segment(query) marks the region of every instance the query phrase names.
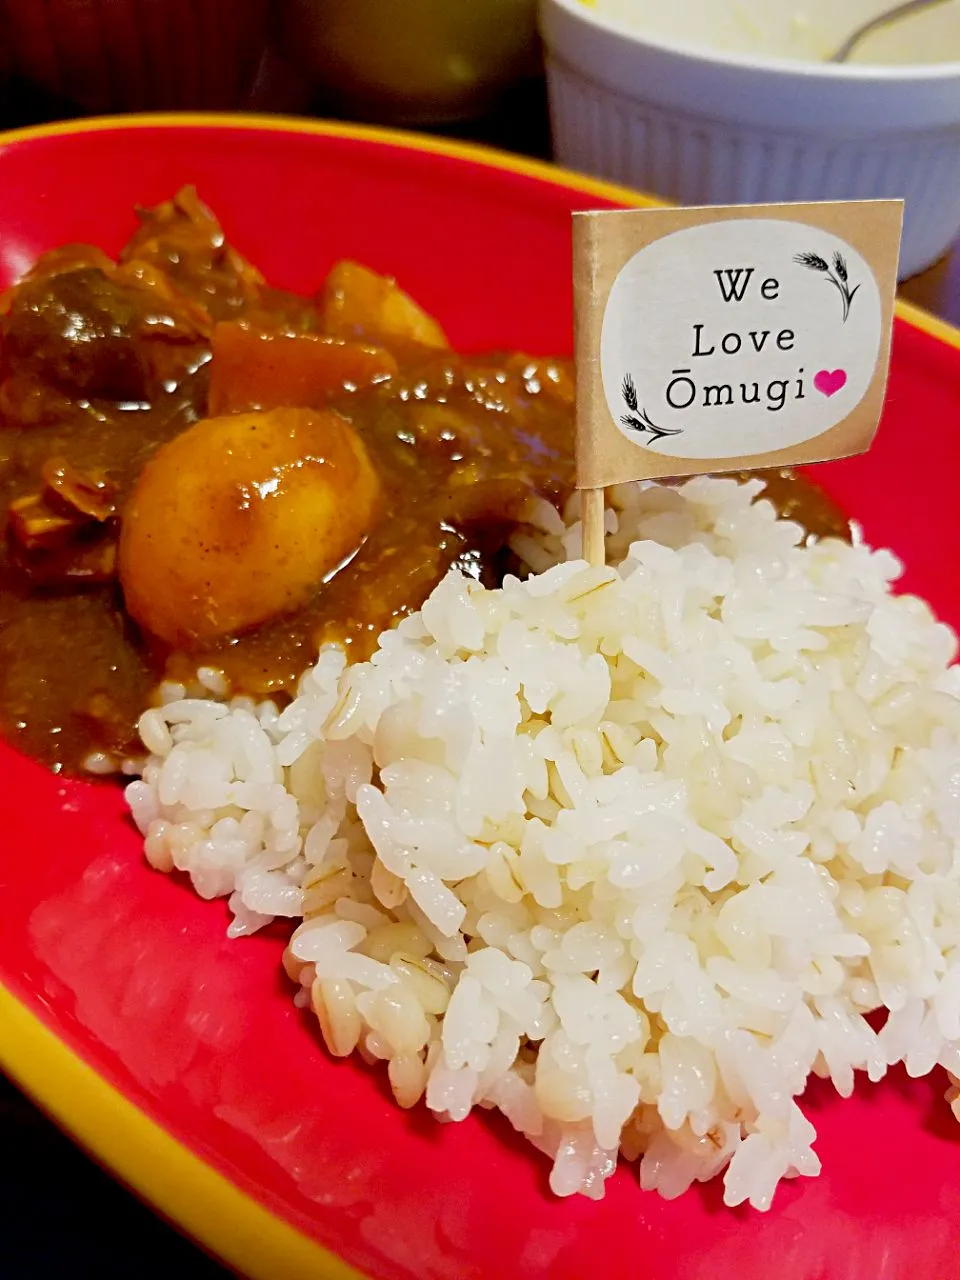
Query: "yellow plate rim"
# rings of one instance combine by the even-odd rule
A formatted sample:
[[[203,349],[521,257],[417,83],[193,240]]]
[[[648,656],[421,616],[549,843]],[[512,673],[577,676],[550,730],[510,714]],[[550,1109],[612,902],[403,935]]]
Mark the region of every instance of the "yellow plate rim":
[[[33,1100],[98,1161],[202,1247],[251,1280],[361,1280],[363,1275],[261,1204],[188,1149],[82,1060],[0,983],[0,1066]],[[567,171],[548,163],[510,155],[488,147],[436,139],[404,131],[257,114],[152,113],[119,117],[97,117],[0,132],[0,149],[30,140],[93,132],[156,127],[221,128],[298,133],[376,143],[470,161],[489,168],[531,177],[587,195],[635,206],[654,206],[662,202],[626,187]],[[899,319],[960,351],[960,329],[905,301],[897,302]]]

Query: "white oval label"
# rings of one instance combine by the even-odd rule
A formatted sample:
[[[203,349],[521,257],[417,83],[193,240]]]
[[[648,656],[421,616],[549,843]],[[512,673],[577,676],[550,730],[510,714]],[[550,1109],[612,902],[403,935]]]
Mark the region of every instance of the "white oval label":
[[[617,428],[631,442],[678,459],[720,459],[762,454],[812,440],[848,417],[870,389],[881,352],[883,314],[880,289],[869,263],[843,239],[817,226],[781,219],[733,219],[680,229],[649,244],[626,261],[611,286],[603,317],[600,342],[600,371],[605,399]]]

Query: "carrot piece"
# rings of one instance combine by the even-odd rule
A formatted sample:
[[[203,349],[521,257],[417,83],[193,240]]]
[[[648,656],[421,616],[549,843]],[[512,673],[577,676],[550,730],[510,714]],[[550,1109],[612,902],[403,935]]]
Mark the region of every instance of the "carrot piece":
[[[209,415],[214,416],[243,411],[289,407],[320,408],[345,389],[361,388],[396,375],[399,366],[389,351],[357,342],[346,342],[314,333],[290,333],[252,329],[236,322],[219,322],[213,329]]]

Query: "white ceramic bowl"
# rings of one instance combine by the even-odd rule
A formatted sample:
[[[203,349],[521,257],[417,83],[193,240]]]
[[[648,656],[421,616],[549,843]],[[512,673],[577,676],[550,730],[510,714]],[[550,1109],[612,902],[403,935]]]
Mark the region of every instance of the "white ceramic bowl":
[[[856,61],[840,66],[821,61],[860,21],[890,7],[890,0],[809,0],[804,4],[772,0],[541,0],[540,19],[545,46],[556,159],[569,167],[622,182],[683,204],[740,203],[902,197],[907,201],[900,278],[917,273],[940,257],[960,232],[960,0],[939,6],[865,43]]]

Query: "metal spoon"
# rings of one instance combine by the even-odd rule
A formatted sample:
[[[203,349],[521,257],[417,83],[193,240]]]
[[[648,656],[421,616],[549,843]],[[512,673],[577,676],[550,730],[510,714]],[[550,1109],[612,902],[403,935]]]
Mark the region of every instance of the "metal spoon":
[[[884,27],[912,14],[945,2],[945,0],[907,0],[907,3],[901,3],[863,24],[841,45],[828,61],[832,63],[842,63],[846,61],[859,43],[867,36]]]

